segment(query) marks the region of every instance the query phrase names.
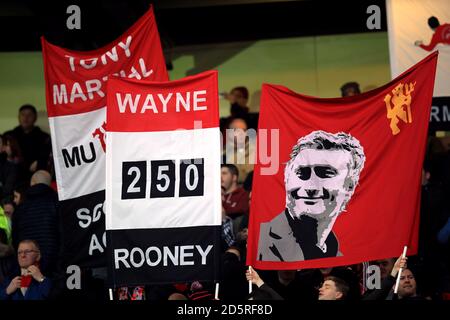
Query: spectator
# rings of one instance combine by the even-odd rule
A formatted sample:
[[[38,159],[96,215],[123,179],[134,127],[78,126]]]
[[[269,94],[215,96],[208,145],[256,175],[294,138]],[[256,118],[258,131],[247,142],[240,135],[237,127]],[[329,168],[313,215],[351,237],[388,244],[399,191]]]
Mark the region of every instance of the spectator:
[[[313,301],[317,299],[315,292],[316,290],[312,284],[309,276],[304,273],[300,272],[296,270],[277,270],[274,277],[267,278],[267,283],[278,293],[282,296],[284,300],[293,301]]]
[[[344,97],[353,96],[361,93],[359,85],[359,83],[355,82],[347,82],[340,88],[342,97]]]
[[[222,206],[222,230],[221,234],[222,246],[222,251],[224,252],[235,243],[235,236],[233,230],[233,224],[232,219],[228,216],[226,215],[225,210]]]
[[[23,155],[24,163],[28,175],[26,180],[35,172],[40,169],[46,169],[49,156],[51,149],[51,145],[50,136],[35,125],[37,118],[37,112],[35,107],[29,104],[24,104],[19,110],[19,126],[10,131],[6,132],[5,135],[11,135],[17,140]]]
[[[343,280],[337,277],[332,276],[328,276],[319,290],[319,296],[318,300],[345,300],[349,291],[349,287],[347,283]]]
[[[20,267],[20,275],[13,278],[7,278],[0,286],[0,300],[42,300],[47,298],[49,294],[51,286],[51,280],[43,275],[40,269],[39,264],[41,257],[39,247],[36,241],[32,240],[24,240],[19,243],[18,256],[18,263]]]
[[[251,281],[253,285],[257,285],[257,289],[252,291],[252,293],[249,298],[249,300],[284,300],[282,296],[280,295],[262,280],[259,275],[255,269],[251,268],[251,270],[246,270],[246,277],[247,281]]]
[[[389,259],[385,259],[377,260],[376,263],[379,266],[380,270],[380,280],[382,281],[388,277],[391,273],[397,259],[398,258],[387,258]]]
[[[38,170],[32,177],[29,189],[26,194],[26,199],[22,204],[18,206],[12,220],[13,232],[13,244],[16,249],[21,240],[28,239],[33,239],[39,242],[41,248],[42,262],[41,266],[43,271],[51,276],[54,270],[55,272],[58,255],[59,245],[59,229],[57,207],[57,194],[49,187],[51,180],[50,174],[46,171]]]
[[[29,185],[24,184],[20,184],[14,189],[13,194],[13,202],[16,207],[18,206],[24,202],[26,197],[26,193],[29,187]]]
[[[20,152],[17,142],[10,136],[0,136],[0,200],[13,195],[13,190],[19,178]]]
[[[256,131],[252,129],[248,130],[247,122],[241,118],[234,118],[230,123],[226,132],[226,139],[223,157],[224,164],[235,164],[239,171],[238,183],[243,185],[249,173],[253,171],[254,165],[256,161]]]
[[[224,194],[223,198],[222,205],[225,210],[226,215],[233,219],[233,229],[235,235],[240,231],[240,226],[244,215],[247,215],[249,210],[249,198],[248,194],[242,187],[238,187],[237,181],[238,179],[239,173],[235,165],[230,164],[224,164],[221,168],[221,183],[224,190]]]
[[[249,92],[247,88],[243,86],[239,86],[232,89],[229,94],[225,93],[225,97],[230,103],[230,113],[232,118],[238,117],[241,118],[246,118],[249,112],[249,107],[247,106],[249,97]]]
[[[362,300],[383,300],[387,298],[392,288],[395,284],[397,275],[401,267],[406,269],[408,257],[403,258],[400,256],[396,261],[392,268],[391,272],[381,280],[381,284],[380,289],[375,289],[371,291],[367,291],[363,296]]]
[[[207,288],[202,284],[198,281],[194,281],[191,285],[190,290],[190,294],[188,295],[188,299],[191,300],[214,300],[214,296],[211,291],[211,290]]]
[[[243,183],[243,187],[247,192],[251,193],[252,189],[253,180],[253,176],[254,172],[252,171],[248,173],[246,178]]]
[[[11,222],[10,220],[11,214],[7,211],[10,210],[9,205],[4,200],[3,204],[3,208],[0,206],[0,283],[4,281],[4,279],[10,272],[14,264],[15,257],[14,256],[14,250],[11,244]]]
[[[349,291],[349,286],[345,281],[337,277],[331,276],[326,277],[324,282],[319,290],[318,300],[342,300],[346,299]],[[258,287],[251,296],[254,300],[283,300],[283,297],[276,291],[264,282],[253,268],[251,271],[247,270],[246,273],[246,278]],[[280,280],[285,284],[290,283],[294,280],[293,276],[296,272],[286,272],[282,274],[284,278]]]
[[[411,270],[409,269],[404,269],[400,277],[400,281],[398,291],[398,299],[409,300],[425,300],[424,298],[417,294],[417,284],[414,276]]]
[[[5,214],[4,210],[1,206],[0,209],[0,243],[7,244],[11,244],[11,227],[10,218]]]
[[[188,300],[188,298],[184,295],[180,293],[172,293],[168,298],[168,300]]]
[[[232,246],[221,256],[221,278],[219,294],[220,300],[226,301],[244,301],[248,294],[248,284],[245,278],[245,265],[243,261],[244,256],[240,250],[240,248]]]

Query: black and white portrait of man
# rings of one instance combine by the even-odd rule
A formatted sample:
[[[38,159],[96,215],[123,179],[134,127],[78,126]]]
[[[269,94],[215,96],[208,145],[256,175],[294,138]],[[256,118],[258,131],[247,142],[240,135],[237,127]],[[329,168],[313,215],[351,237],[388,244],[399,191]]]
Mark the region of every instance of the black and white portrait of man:
[[[298,261],[328,257],[333,257],[343,255],[339,250],[339,242],[332,230],[334,224],[340,213],[344,211],[357,186],[361,172],[364,166],[365,158],[363,147],[357,139],[346,133],[341,132],[334,134],[322,131],[314,131],[298,140],[285,167],[284,178],[286,194],[286,209],[270,221],[261,225],[257,259],[261,261]]]

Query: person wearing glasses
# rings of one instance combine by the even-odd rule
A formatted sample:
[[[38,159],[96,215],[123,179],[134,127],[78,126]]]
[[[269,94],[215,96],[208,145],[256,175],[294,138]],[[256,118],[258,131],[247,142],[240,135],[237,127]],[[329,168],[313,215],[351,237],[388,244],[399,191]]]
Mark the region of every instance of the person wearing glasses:
[[[17,253],[18,263],[20,267],[20,274],[12,278],[6,278],[4,282],[0,286],[0,300],[43,300],[48,297],[51,287],[51,280],[43,275],[39,267],[39,262],[41,258],[39,246],[35,240],[24,240],[19,243],[19,245]]]

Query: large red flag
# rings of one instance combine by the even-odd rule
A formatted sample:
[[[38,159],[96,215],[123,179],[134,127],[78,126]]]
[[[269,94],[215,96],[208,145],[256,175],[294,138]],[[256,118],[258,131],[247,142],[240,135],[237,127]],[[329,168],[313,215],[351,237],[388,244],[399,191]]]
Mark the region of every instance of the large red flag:
[[[258,269],[283,269],[316,268],[352,264],[370,260],[399,256],[404,245],[409,246],[408,254],[416,254],[419,220],[421,171],[425,148],[437,59],[437,53],[433,53],[389,83],[379,88],[354,97],[323,99],[298,94],[282,86],[264,84],[262,90],[260,119],[258,131],[258,159],[255,168],[251,208],[247,263]],[[265,137],[276,137],[278,133],[279,141],[272,139],[268,153],[271,157],[265,157]],[[279,159],[278,163],[268,162],[270,158]]]

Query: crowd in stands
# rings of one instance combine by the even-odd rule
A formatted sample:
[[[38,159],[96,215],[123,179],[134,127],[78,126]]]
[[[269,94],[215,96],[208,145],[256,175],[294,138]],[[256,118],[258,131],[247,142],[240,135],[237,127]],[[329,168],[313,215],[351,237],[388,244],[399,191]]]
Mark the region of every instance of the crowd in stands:
[[[258,114],[250,113],[247,106],[249,94],[245,87],[235,87],[226,97],[230,102],[230,116],[221,120],[221,130],[227,138],[223,146],[223,163],[221,167],[222,207],[222,231],[219,299],[225,301],[264,300],[311,301],[320,300],[384,300],[407,299],[411,300],[430,299],[437,300],[450,299],[450,208],[444,196],[450,191],[450,153],[443,148],[434,147],[440,143],[431,137],[423,170],[421,214],[418,255],[405,258],[397,257],[355,265],[321,269],[264,271],[247,268],[245,261],[255,152],[255,141],[245,133],[250,129],[257,130]],[[30,105],[23,105],[19,111],[19,126],[0,135],[0,300],[11,300],[74,299],[103,300],[108,299],[108,289],[104,281],[95,277],[93,270],[82,269],[82,295],[65,288],[65,274],[60,262],[61,250],[61,235],[60,216],[52,156],[50,136],[35,125],[37,117],[36,109]],[[214,300],[214,283],[196,281],[187,283],[115,288],[114,299],[120,300]],[[380,267],[380,287],[369,289],[365,286],[364,270],[370,263]],[[357,82],[349,82],[341,87],[342,96],[349,96],[361,93]],[[399,268],[403,268],[398,294],[392,294]],[[248,289],[249,280],[253,285],[252,294]]]

